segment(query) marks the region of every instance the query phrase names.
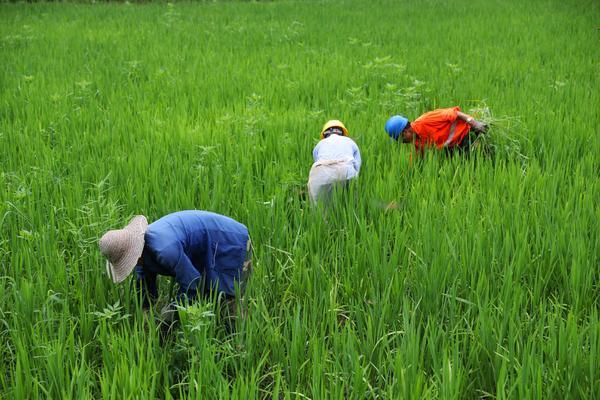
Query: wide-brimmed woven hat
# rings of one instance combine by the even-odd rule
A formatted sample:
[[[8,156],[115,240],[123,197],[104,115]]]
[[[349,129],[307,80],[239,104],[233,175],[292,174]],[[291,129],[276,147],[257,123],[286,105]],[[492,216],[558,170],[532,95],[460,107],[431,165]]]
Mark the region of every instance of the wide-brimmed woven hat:
[[[125,228],[117,230],[111,230],[105,233],[99,240],[99,247],[101,252],[107,259],[107,272],[115,283],[120,283],[132,272],[142,254],[144,246],[144,235],[149,224],[143,215],[138,215],[133,218]]]

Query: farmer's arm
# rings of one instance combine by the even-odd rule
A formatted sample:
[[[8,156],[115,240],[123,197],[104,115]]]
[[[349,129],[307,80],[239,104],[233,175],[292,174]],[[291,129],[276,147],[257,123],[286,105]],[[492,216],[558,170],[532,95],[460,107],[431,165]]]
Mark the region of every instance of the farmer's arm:
[[[143,267],[139,265],[135,267],[136,281],[136,286],[137,292],[141,298],[142,304],[142,309],[149,309],[151,301],[155,301],[157,299],[158,295],[156,283],[156,274],[151,272],[144,271]]]
[[[460,111],[457,111],[456,114],[457,114],[457,118],[462,120],[468,123],[469,119],[470,119],[474,120],[475,119],[471,116]]]
[[[356,144],[354,144],[353,149],[353,165],[356,171],[359,173],[362,162],[359,148],[358,147]]]
[[[322,142],[318,142],[313,149],[312,155],[313,157],[313,162],[316,162],[318,159],[319,154],[319,150],[320,144]]]
[[[476,120],[471,116],[460,111],[457,111],[457,119],[463,120],[464,121],[469,125],[476,131],[483,133],[487,132],[487,125],[481,122]]]
[[[156,253],[156,258],[159,263],[174,274],[175,278],[179,285],[178,300],[183,300],[186,298],[192,300],[196,298],[197,288],[201,276],[199,272],[194,266],[188,257],[185,253],[181,244],[177,243],[160,250]]]

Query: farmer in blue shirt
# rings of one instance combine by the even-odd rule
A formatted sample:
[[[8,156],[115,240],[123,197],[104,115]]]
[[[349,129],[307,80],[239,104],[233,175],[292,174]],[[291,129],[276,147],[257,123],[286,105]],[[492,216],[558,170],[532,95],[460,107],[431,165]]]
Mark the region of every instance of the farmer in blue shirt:
[[[143,297],[145,307],[158,296],[156,281],[158,275],[172,276],[179,285],[178,300],[194,300],[216,291],[225,295],[230,311],[235,312],[236,286],[239,286],[239,294],[243,295],[246,282],[252,270],[251,255],[251,244],[246,226],[228,217],[205,211],[190,210],[177,212],[167,215],[149,225],[145,217],[141,215],[134,217],[124,229],[107,231],[99,241],[100,252],[107,258],[107,272],[115,283],[121,283],[135,268],[138,288]]]

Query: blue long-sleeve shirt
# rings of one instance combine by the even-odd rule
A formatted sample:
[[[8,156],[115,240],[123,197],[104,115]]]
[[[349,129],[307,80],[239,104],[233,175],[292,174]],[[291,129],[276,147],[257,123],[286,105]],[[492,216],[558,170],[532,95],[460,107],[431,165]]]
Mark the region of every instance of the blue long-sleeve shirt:
[[[240,278],[246,254],[246,247],[249,236],[246,226],[228,217],[205,211],[190,210],[169,214],[149,225],[145,235],[145,243],[142,255],[143,264],[136,266],[137,283],[147,301],[147,296],[157,298],[156,276],[160,275],[173,276],[179,285],[179,297],[195,298],[198,291],[205,293],[211,289],[223,292],[231,296],[235,295],[235,284]]]
[[[359,149],[356,143],[351,138],[335,134],[333,134],[328,137],[319,141],[313,150],[313,159],[315,163],[321,160],[352,159],[352,166],[355,171],[349,171],[348,180],[359,173],[362,161]]]

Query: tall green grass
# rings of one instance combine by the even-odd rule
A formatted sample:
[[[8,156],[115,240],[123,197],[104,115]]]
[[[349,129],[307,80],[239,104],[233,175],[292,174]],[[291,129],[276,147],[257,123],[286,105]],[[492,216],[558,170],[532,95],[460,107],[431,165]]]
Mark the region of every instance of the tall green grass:
[[[600,391],[599,252],[599,183],[598,3],[590,1],[569,4],[551,0],[526,2],[344,1],[141,4],[0,4],[0,267],[0,361],[0,397],[5,398],[450,398],[594,398]],[[255,248],[255,273],[248,288],[250,315],[231,336],[222,328],[211,304],[201,303],[182,315],[182,327],[164,342],[157,333],[152,313],[144,318],[127,282],[116,288],[106,276],[96,241],[105,230],[123,225],[132,214],[143,213],[152,221],[167,213],[188,208],[207,209],[234,217],[249,227]],[[496,120],[497,145],[516,138],[519,153],[499,152],[493,157],[449,157],[429,151],[424,159],[410,158],[411,147],[391,143],[381,127],[391,113],[403,113],[412,118],[435,107],[482,108],[482,103]],[[297,195],[304,188],[321,124],[332,117],[345,121],[365,160],[358,182],[325,219]],[[162,279],[163,303],[170,284]]]

